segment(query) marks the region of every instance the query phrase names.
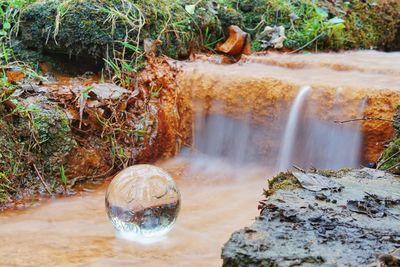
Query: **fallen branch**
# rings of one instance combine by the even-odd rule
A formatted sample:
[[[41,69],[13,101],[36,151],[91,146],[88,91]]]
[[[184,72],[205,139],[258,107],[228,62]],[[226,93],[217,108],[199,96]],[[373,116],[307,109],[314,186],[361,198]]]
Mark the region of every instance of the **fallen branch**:
[[[35,164],[33,164],[33,166],[40,180],[44,186],[47,192],[51,195],[53,195],[53,194],[44,180],[42,176],[37,168]]]
[[[385,119],[381,118],[367,117],[362,117],[364,118],[359,118],[355,119],[340,121],[334,121],[334,123],[342,124],[345,123],[361,121],[382,121],[389,122],[393,123],[395,121],[393,120]]]

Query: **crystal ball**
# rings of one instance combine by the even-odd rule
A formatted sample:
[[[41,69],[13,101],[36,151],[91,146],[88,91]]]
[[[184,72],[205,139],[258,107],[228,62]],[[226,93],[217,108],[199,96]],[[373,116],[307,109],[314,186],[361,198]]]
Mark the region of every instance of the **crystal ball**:
[[[160,168],[150,165],[135,165],[120,172],[112,181],[107,189],[105,201],[108,216],[117,232],[121,234],[127,234],[143,238],[159,237],[164,235],[172,229],[179,213],[181,200],[179,191],[173,179],[167,172]]]

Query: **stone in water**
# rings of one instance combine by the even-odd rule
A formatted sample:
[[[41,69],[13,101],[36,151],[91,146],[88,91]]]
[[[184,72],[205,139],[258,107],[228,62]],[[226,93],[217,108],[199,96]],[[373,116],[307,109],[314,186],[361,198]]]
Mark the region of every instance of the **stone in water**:
[[[171,230],[175,222],[180,209],[180,194],[176,185],[172,177],[165,171],[160,168],[150,165],[135,165],[120,172],[113,180],[110,184],[106,193],[105,203],[108,216],[117,231],[121,234],[127,234],[139,238],[150,238],[163,236]]]

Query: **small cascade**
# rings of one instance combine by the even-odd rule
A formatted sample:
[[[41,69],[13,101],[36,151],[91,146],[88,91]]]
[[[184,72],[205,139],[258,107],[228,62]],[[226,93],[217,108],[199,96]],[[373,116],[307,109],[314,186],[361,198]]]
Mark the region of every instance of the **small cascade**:
[[[296,165],[306,169],[311,167],[315,167],[321,169],[334,169],[348,167],[359,167],[362,160],[361,150],[362,140],[361,122],[341,123],[334,122],[341,120],[343,115],[341,111],[342,104],[341,88],[337,89],[333,105],[331,109],[324,111],[331,118],[330,120],[322,119],[317,108],[318,103],[312,100],[308,101],[308,106],[304,109],[304,104],[309,91],[306,87],[301,89],[293,104],[290,112],[278,161],[278,171],[284,171]],[[366,96],[359,104],[357,113],[359,118],[363,116],[368,100]]]
[[[256,144],[260,139],[262,142],[263,135],[260,128],[252,124],[250,118],[252,114],[248,111],[243,111],[243,116],[239,119],[224,115],[223,109],[224,103],[211,103],[213,113],[206,109],[202,109],[194,114],[194,131],[192,144],[192,148],[183,152],[183,157],[191,159],[191,165],[197,170],[214,172],[215,170],[222,169],[224,165],[229,168],[239,168],[244,164],[255,163],[253,164],[261,163],[264,157],[260,156],[261,150]]]
[[[357,121],[346,123],[336,122],[347,118],[343,108],[350,107],[353,112],[350,118],[363,117],[367,102],[367,98],[349,101],[345,99],[343,89],[339,88],[322,106],[317,91],[311,95],[312,90],[311,86],[303,86],[297,93],[286,120],[284,116],[268,121],[264,124],[255,124],[252,118],[253,114],[251,109],[242,109],[240,116],[236,116],[226,111],[227,103],[215,101],[207,103],[197,103],[198,107],[194,115],[194,130],[192,147],[183,153],[183,158],[189,159],[194,169],[198,171],[214,173],[224,168],[230,169],[234,172],[246,166],[254,165],[263,166],[270,170],[283,171],[290,169],[295,165],[305,169],[312,167],[323,169],[333,169],[349,167],[358,167],[362,161],[361,147],[362,143],[362,134],[361,123]]]
[[[300,117],[302,108],[303,108],[306,98],[308,94],[311,90],[311,86],[303,86],[300,90],[295,100],[290,112],[285,131],[281,150],[279,154],[278,165],[278,170],[285,170],[291,167],[291,163],[293,150],[296,140]]]

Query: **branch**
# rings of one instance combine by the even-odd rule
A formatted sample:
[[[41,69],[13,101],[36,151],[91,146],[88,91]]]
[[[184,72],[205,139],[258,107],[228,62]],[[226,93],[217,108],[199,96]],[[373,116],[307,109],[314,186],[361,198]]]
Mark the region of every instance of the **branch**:
[[[395,121],[393,120],[385,119],[381,118],[365,117],[361,118],[354,119],[341,121],[334,121],[334,123],[342,124],[345,123],[361,121],[382,121],[389,122],[393,123]]]
[[[45,182],[42,176],[37,168],[35,164],[33,164],[33,166],[37,174],[45,188],[47,192],[51,195],[53,195],[53,194],[46,183]]]
[[[292,166],[297,170],[303,173],[307,173],[306,172],[305,170],[301,168],[296,165],[293,164]]]

